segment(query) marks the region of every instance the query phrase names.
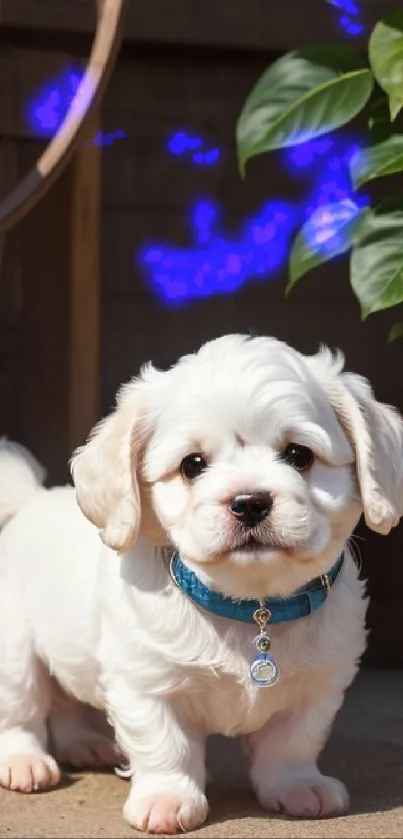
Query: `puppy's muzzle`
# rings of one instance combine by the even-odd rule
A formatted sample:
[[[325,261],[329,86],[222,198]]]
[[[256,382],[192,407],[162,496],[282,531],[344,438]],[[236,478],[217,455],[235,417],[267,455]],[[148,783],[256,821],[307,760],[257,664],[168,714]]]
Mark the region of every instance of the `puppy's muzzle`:
[[[269,514],[273,504],[272,498],[269,492],[263,492],[248,493],[240,494],[233,498],[230,506],[231,512],[238,521],[248,528],[253,528],[262,522]]]

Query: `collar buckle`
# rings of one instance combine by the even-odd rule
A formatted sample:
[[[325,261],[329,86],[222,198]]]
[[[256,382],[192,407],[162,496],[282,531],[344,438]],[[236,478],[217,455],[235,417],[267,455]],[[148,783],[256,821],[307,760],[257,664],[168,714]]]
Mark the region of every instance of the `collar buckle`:
[[[271,612],[265,605],[264,601],[260,601],[259,608],[255,610],[253,614],[253,618],[255,622],[258,626],[261,633],[265,630],[267,624],[270,620],[271,616]]]
[[[329,576],[326,572],[325,574],[321,575],[320,580],[321,584],[326,596],[327,597],[331,590],[331,581]]]

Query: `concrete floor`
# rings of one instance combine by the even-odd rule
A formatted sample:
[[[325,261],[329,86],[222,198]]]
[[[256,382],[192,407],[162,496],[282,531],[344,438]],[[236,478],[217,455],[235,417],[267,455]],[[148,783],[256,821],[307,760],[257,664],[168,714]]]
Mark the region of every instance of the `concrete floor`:
[[[213,737],[209,750],[209,765],[212,777],[209,797],[211,808],[208,824],[188,836],[201,837],[237,837],[243,839],[250,837],[297,839],[304,837],[403,837],[403,672],[364,671],[350,690],[321,763],[324,770],[342,779],[348,786],[351,796],[351,809],[349,815],[336,819],[315,822],[293,821],[265,814],[256,802],[250,789],[243,761],[236,743]],[[27,796],[0,791],[0,837],[130,837],[135,833],[123,821],[121,810],[128,790],[126,782],[112,775],[100,773],[81,773],[67,778],[61,787],[49,793]]]

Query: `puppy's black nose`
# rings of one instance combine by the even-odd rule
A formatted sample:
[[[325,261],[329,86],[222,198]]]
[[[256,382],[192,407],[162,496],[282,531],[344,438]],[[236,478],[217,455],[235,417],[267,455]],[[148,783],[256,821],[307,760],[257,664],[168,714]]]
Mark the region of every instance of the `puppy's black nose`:
[[[238,521],[250,528],[254,527],[263,521],[268,515],[273,504],[271,496],[269,492],[257,492],[255,493],[247,493],[238,495],[231,501],[231,511]]]

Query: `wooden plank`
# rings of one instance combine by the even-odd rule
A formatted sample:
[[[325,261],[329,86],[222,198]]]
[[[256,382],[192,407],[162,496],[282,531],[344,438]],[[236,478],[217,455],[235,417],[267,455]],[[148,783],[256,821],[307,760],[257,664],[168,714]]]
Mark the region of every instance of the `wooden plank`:
[[[20,439],[20,430],[21,416],[19,400],[19,365],[17,356],[3,356],[2,338],[0,338],[0,436],[6,436],[12,439]],[[17,343],[17,333],[15,337]]]
[[[51,482],[64,482],[68,477],[68,460],[74,447],[83,440],[98,416],[99,352],[99,249],[100,179],[99,148],[89,144],[77,153],[70,165],[43,199],[21,224],[23,255],[22,354],[22,439],[47,467]],[[95,119],[90,129],[95,129]]]
[[[287,0],[287,4],[263,0],[204,0],[198,4],[193,0],[128,0],[125,27],[126,39],[131,41],[213,46],[217,47],[284,50],[294,48],[299,45],[333,38],[341,32],[336,21],[337,12],[326,3],[309,0]],[[2,0],[2,19],[4,25],[29,29],[52,30],[70,32],[91,32],[94,28],[95,0],[6,0]],[[360,7],[367,31],[377,19],[396,7],[396,0],[360,0]]]
[[[0,322],[2,329],[7,325],[15,325],[19,317],[21,301],[21,249],[18,228],[9,232],[4,241],[0,240]],[[18,181],[18,152],[16,140],[0,139],[0,200],[11,191]]]
[[[44,464],[50,473],[51,480],[65,482],[67,477],[68,439],[69,326],[69,291],[70,269],[69,251],[70,243],[69,231],[70,217],[69,211],[71,171],[67,169],[45,197],[20,225],[23,245],[23,270],[22,339],[22,395],[22,440]]]
[[[20,374],[20,332],[19,325],[21,302],[21,248],[18,229],[10,231],[3,244],[0,240],[0,432],[0,436],[4,435],[18,439],[20,435],[20,422],[21,418],[19,398]],[[16,141],[0,140],[0,199],[16,184],[18,176],[18,158]]]
[[[70,335],[71,354],[70,358],[69,401],[69,445],[72,449],[85,438],[98,417],[100,381],[99,361],[100,345],[100,296],[101,292],[100,245],[101,201],[101,156],[99,148],[90,143],[77,154],[72,168],[71,199],[70,212],[71,216]],[[95,112],[88,121],[88,136],[94,136],[99,126],[99,113]]]

